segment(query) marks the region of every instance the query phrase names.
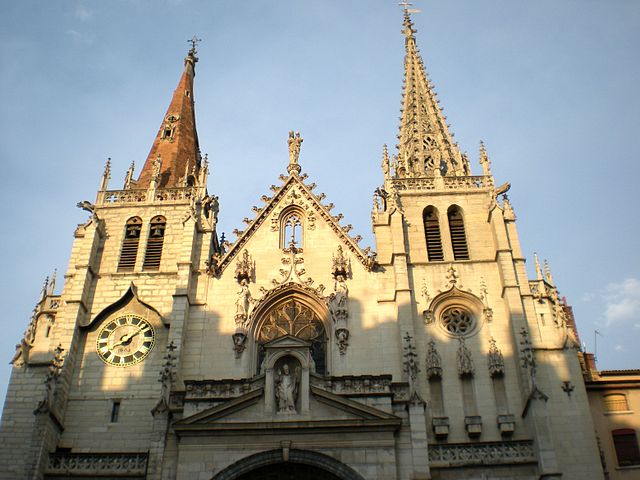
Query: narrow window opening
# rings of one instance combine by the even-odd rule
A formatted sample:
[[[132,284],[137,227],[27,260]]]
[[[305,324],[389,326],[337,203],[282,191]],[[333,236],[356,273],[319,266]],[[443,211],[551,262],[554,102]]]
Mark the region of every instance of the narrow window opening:
[[[172,138],[173,128],[169,126],[166,126],[163,131],[162,139]]]
[[[166,226],[166,222],[165,218],[161,216],[157,216],[152,219],[150,225],[150,230],[143,265],[143,270],[158,270],[160,266],[165,232]]]
[[[294,212],[287,216],[284,220],[282,226],[282,248],[287,248],[293,246],[297,248],[302,248],[303,230],[303,223],[302,218],[298,213]]]
[[[455,260],[469,260],[469,255],[465,230],[463,217],[459,207],[453,206],[448,209],[448,220],[453,252]]]
[[[51,326],[47,326],[46,329],[45,334],[45,338],[48,338],[50,335],[51,330]]]
[[[635,430],[631,429],[618,429],[612,431],[614,446],[619,466],[623,466],[640,465],[640,451]]]
[[[125,229],[125,236],[123,241],[121,253],[117,271],[134,271],[140,237],[142,221],[139,217],[134,217],[127,221]]]
[[[119,419],[119,417],[121,402],[118,400],[114,400],[112,404],[112,406],[110,418],[110,422],[113,423],[117,423]]]
[[[424,225],[428,259],[430,261],[441,261],[444,259],[442,245],[438,214],[435,208],[430,206],[425,209],[423,213],[423,221]]]

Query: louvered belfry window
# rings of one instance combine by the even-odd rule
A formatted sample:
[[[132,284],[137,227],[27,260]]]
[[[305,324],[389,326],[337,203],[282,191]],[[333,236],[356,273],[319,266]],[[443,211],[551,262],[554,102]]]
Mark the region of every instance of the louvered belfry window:
[[[118,271],[133,271],[135,266],[140,237],[142,221],[139,217],[133,217],[126,222],[125,233],[118,267]]]
[[[455,260],[469,260],[469,255],[463,217],[461,211],[458,206],[453,206],[448,209],[448,220],[453,252]]]
[[[635,430],[631,429],[618,429],[612,431],[612,435],[619,467],[620,466],[640,465],[640,451]]]
[[[434,207],[430,206],[423,211],[423,221],[424,225],[428,259],[430,261],[441,261],[444,259],[442,245],[438,214],[437,210]]]
[[[151,220],[148,241],[143,266],[143,270],[159,270],[166,226],[166,219],[161,216],[156,216]]]

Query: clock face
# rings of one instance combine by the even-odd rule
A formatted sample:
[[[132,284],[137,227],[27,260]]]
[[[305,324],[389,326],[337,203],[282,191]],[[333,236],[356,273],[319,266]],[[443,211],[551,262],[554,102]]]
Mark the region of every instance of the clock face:
[[[151,324],[142,317],[132,314],[128,314],[116,318],[105,325],[99,332],[96,346],[98,355],[105,363],[116,366],[128,366],[142,361],[150,352],[155,342],[155,333]]]

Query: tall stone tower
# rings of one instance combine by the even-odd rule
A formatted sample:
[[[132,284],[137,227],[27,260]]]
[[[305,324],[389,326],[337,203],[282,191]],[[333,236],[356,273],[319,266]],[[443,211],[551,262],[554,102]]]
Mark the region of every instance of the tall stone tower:
[[[480,144],[481,175],[472,175],[470,163],[452,139],[420,57],[409,12],[404,11],[405,75],[397,153],[390,155],[385,145],[382,156],[383,185],[375,190],[371,218],[377,250],[361,249],[359,241],[301,171],[302,135],[290,131],[288,166],[280,179],[232,244],[217,236],[218,198],[207,192],[208,159],[200,157],[194,111],[195,41],[185,60],[185,68],[138,180],[131,165],[121,190],[110,189],[111,166],[107,163],[95,203],[80,203],[91,217],[77,229],[61,296],[47,284],[23,339],[17,348],[0,430],[0,478],[77,478],[224,479],[292,478],[362,480],[489,478],[540,479],[599,479],[602,471],[577,354],[578,344],[548,269],[544,273],[536,258],[537,278],[528,280],[516,229],[516,216],[506,195],[509,185],[496,186],[485,146]]]

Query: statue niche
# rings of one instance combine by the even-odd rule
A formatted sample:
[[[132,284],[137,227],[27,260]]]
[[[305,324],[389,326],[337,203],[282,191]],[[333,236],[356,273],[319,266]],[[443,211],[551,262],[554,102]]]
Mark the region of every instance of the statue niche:
[[[274,382],[274,388],[276,404],[276,410],[278,414],[294,414],[298,413],[299,409],[297,402],[299,394],[299,388],[301,377],[301,371],[300,362],[291,356],[286,356],[278,360],[275,367]]]
[[[326,334],[324,325],[321,319],[315,311],[299,298],[290,296],[279,302],[267,312],[264,320],[260,326],[256,335],[257,347],[257,365],[258,371],[262,371],[265,354],[264,345],[278,338],[289,335],[311,343],[310,351],[315,367],[315,372],[322,374],[326,373]]]

